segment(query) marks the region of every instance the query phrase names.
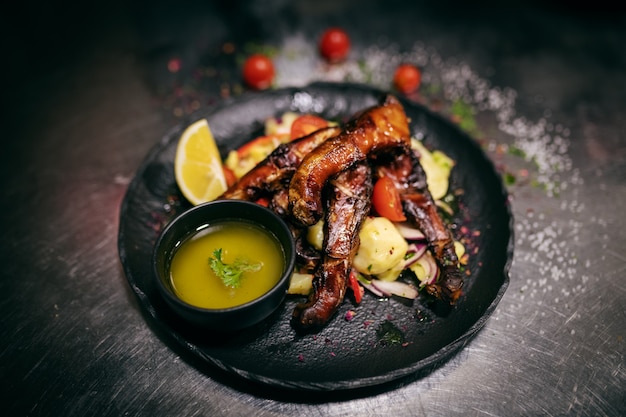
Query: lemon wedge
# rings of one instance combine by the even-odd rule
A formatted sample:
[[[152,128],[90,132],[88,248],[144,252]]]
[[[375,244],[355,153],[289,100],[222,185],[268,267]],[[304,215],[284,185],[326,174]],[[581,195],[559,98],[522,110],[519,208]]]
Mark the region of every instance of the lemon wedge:
[[[222,165],[221,157],[208,123],[205,119],[200,119],[187,127],[182,134],[176,149],[175,164],[175,178],[181,191],[188,201],[195,205],[214,200],[227,189],[227,185]]]

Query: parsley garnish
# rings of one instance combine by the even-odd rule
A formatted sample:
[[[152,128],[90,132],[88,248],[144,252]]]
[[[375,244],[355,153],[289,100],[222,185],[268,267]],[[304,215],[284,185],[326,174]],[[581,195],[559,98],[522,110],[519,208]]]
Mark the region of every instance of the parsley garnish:
[[[379,327],[376,332],[379,338],[379,342],[383,345],[401,344],[404,343],[404,336],[401,330],[397,328],[394,324],[387,320],[385,320]]]
[[[241,279],[243,272],[256,272],[260,270],[262,266],[262,263],[250,264],[249,261],[237,258],[233,264],[225,264],[222,260],[222,248],[214,250],[213,257],[209,258],[209,264],[214,273],[220,278],[225,285],[234,288],[238,288],[241,284]]]

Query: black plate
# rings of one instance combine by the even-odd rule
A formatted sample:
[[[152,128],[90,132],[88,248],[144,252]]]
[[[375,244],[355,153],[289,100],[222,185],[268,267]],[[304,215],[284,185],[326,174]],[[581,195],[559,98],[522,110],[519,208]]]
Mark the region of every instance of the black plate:
[[[178,138],[187,124],[203,117],[207,119],[223,154],[260,133],[265,119],[289,111],[320,114],[329,119],[342,120],[364,108],[378,103],[384,92],[361,85],[317,83],[303,88],[291,88],[240,96],[197,114],[165,136],[147,156],[130,185],[121,207],[119,237],[120,257],[129,283],[148,317],[192,355],[207,363],[250,380],[281,387],[308,390],[352,389],[380,384],[414,373],[445,360],[465,344],[485,323],[506,290],[513,249],[512,217],[503,185],[492,164],[476,143],[454,125],[419,105],[403,102],[411,123],[412,133],[423,138],[426,145],[443,151],[457,162],[451,176],[451,188],[465,190],[461,200],[464,208],[456,222],[464,222],[473,235],[478,252],[471,256],[464,294],[452,311],[441,311],[421,298],[408,305],[396,299],[381,301],[368,293],[357,307],[348,296],[337,315],[322,331],[314,335],[297,335],[288,322],[292,309],[302,298],[289,298],[278,312],[256,327],[233,335],[209,334],[187,327],[176,318],[163,302],[151,280],[151,254],[159,229],[173,216],[189,207],[182,199],[175,183],[173,163]],[[350,322],[343,317],[349,309],[357,314]]]

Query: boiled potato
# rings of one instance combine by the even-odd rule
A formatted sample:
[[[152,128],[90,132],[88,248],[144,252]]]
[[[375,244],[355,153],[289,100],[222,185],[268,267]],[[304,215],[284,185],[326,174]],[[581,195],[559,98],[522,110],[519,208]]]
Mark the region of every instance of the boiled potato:
[[[308,295],[312,290],[312,285],[313,275],[294,272],[292,275],[287,292],[289,294]]]
[[[403,259],[408,248],[408,244],[391,221],[383,217],[369,217],[364,222],[359,235],[360,239],[360,246],[357,254],[354,260],[353,265],[358,272],[368,275],[374,275],[381,274],[397,266]]]
[[[441,151],[435,151],[431,152],[418,140],[412,138],[411,143],[412,148],[416,150],[420,153],[420,162],[426,175],[429,190],[434,200],[438,200],[444,197],[448,191],[450,174],[455,162]]]
[[[376,275],[376,278],[383,281],[395,281],[399,277],[402,272],[404,268],[404,260],[400,260],[398,263],[391,268],[383,272]]]
[[[318,250],[322,250],[323,246],[324,234],[324,221],[320,220],[315,224],[309,227],[307,231],[307,240],[314,248]]]
[[[299,114],[294,112],[284,112],[281,117],[277,119],[273,117],[266,120],[264,127],[265,135],[279,135],[283,134],[288,135],[290,134],[291,126],[295,120],[299,117]]]

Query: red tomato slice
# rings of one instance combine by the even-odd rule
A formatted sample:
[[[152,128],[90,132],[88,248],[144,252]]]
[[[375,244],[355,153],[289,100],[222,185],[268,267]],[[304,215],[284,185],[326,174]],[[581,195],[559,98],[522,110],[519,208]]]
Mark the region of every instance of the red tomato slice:
[[[381,216],[385,217],[394,222],[406,221],[406,218],[403,212],[402,206],[399,193],[395,186],[394,181],[387,177],[382,177],[376,181],[373,189],[372,204],[376,212]]]
[[[223,166],[223,170],[226,181],[228,187],[232,186],[237,180],[237,179],[233,171],[229,168],[225,166]]]
[[[273,143],[278,137],[274,135],[269,135],[267,136],[261,136],[254,139],[244,144],[239,148],[237,149],[237,153],[240,158],[245,158],[249,153],[251,149],[257,146],[268,146],[273,145]]]
[[[306,115],[300,116],[292,123],[290,135],[291,140],[302,137],[322,128],[328,126],[328,121],[318,116],[312,115]]]

